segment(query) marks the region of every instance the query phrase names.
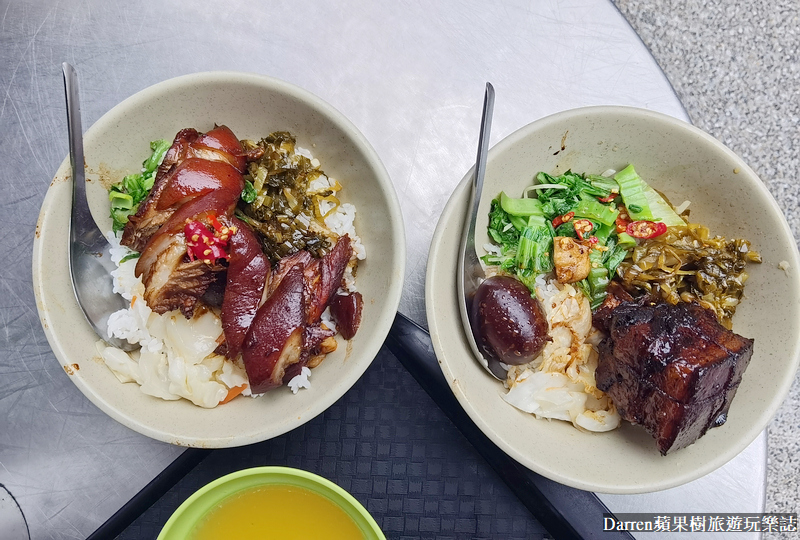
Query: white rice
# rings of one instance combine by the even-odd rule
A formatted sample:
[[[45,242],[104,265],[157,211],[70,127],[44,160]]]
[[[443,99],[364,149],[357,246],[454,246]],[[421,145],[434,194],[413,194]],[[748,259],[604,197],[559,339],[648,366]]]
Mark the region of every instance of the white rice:
[[[311,151],[305,148],[295,145],[295,154],[305,157],[311,161],[311,165],[315,168],[319,168],[320,164],[319,160],[313,157]]]
[[[325,226],[331,231],[339,236],[349,235],[356,258],[360,261],[366,259],[366,250],[360,238],[356,233],[354,225],[356,214],[356,207],[350,203],[340,203],[333,212],[324,219]],[[337,185],[336,180],[325,175],[321,175],[309,183],[308,193],[323,192]],[[343,279],[343,291],[351,293],[356,291],[355,280],[353,273],[353,266],[349,265],[346,269]],[[320,214],[325,215],[334,209],[335,203],[321,199],[319,203]],[[306,149],[296,148],[295,152],[309,158],[310,154]]]
[[[301,373],[292,378],[289,382],[288,385],[294,395],[298,392],[301,388],[310,388],[311,386],[309,380],[311,374],[311,370],[307,367],[301,367]]]
[[[205,311],[188,320],[177,310],[160,315],[152,312],[143,299],[144,287],[140,278],[135,276],[136,259],[121,261],[126,255],[134,252],[120,245],[117,236],[107,234],[108,239],[112,246],[111,255],[118,268],[112,272],[114,291],[130,301],[130,306],[111,315],[108,324],[109,335],[141,346],[140,350],[128,353],[98,341],[98,349],[106,364],[122,383],[136,382],[143,393],[166,400],[186,399],[199,406],[207,408],[214,407],[224,400],[231,389],[248,383],[243,366],[214,353],[222,332],[220,316],[213,311]],[[246,387],[243,393],[249,394]]]
[[[322,314],[320,319],[322,324],[323,324],[328,328],[335,331],[338,330],[330,312],[330,308],[326,307]]]
[[[502,249],[497,245],[487,243],[483,245],[484,250],[489,254],[500,256],[502,255]]]
[[[600,432],[614,429],[620,424],[620,417],[610,399],[596,387],[595,374],[598,357],[597,346],[602,336],[592,325],[590,303],[582,293],[570,285],[559,284],[556,280],[538,276],[535,283],[536,294],[542,304],[548,323],[551,340],[531,363],[521,366],[509,366],[506,384],[510,389],[503,397],[510,404],[537,417],[568,421],[581,430]]]

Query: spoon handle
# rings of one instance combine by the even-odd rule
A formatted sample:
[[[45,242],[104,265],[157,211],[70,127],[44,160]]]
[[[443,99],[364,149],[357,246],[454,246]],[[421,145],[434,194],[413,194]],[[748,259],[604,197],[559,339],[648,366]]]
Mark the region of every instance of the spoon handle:
[[[475,235],[476,223],[485,174],[494,103],[495,97],[493,85],[487,82],[486,87],[476,160],[475,171],[473,179],[468,208],[468,215],[460,256],[460,274],[465,282],[462,296],[468,305],[472,296],[477,289],[483,276],[483,270],[477,255],[475,247]]]
[[[477,289],[482,272],[475,248],[475,230],[478,211],[484,180],[491,127],[494,104],[494,87],[487,81],[484,101],[475,168],[468,206],[468,215],[460,253],[460,264],[465,283],[463,295],[470,295]]]
[[[477,151],[475,173],[473,179],[473,187],[470,205],[470,212],[469,229],[467,237],[467,241],[474,251],[475,226],[478,210],[485,174],[493,112],[495,97],[494,87],[487,81],[479,137],[479,143]]]
[[[82,230],[87,222],[94,224],[88,204],[86,194],[83,139],[77,73],[73,66],[68,63],[64,62],[62,67],[67,105],[67,119],[70,154],[70,160],[73,177],[73,194],[70,233],[70,245],[72,251],[78,241],[83,237]]]

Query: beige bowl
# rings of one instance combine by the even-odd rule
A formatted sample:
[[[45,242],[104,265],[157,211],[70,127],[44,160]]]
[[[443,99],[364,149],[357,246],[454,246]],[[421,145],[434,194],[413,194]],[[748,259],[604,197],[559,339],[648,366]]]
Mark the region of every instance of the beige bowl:
[[[329,407],[352,386],[372,362],[387,335],[398,306],[404,276],[405,244],[400,208],[390,178],[375,151],[357,129],[334,108],[308,92],[281,81],[253,74],[214,72],[189,75],[162,82],[132,96],[108,112],[86,132],[84,139],[89,198],[94,218],[103,231],[111,230],[107,186],[140,169],[142,160],[149,155],[149,141],[164,138],[171,139],[181,128],[190,127],[207,132],[215,123],[228,125],[239,138],[257,139],[279,129],[296,134],[299,145],[311,150],[326,173],[342,182],[341,199],[357,207],[355,227],[367,250],[367,259],[358,266],[357,286],[364,298],[362,325],[353,341],[345,342],[318,367],[312,370],[311,388],[293,395],[287,387],[276,389],[257,399],[241,398],[208,411],[183,400],[166,402],[143,394],[135,383],[121,384],[101,360],[94,345],[98,339],[84,319],[71,290],[67,260],[69,208],[71,184],[68,158],[61,164],[42,205],[34,242],[33,281],[40,318],[53,351],[75,384],[94,404],[122,424],[149,437],[179,445],[202,447],[228,447],[253,443],[275,437],[305,423]]]
[[[566,422],[539,420],[508,405],[500,396],[505,392],[501,383],[489,376],[471,355],[458,314],[456,258],[466,210],[471,170],[463,179],[441,215],[430,250],[426,286],[427,315],[434,346],[444,374],[459,402],[485,434],[516,460],[537,473],[576,488],[609,493],[641,493],[675,487],[711,472],[741,452],[768,424],[790,388],[800,360],[800,291],[798,250],[783,215],[760,179],[743,161],[721,143],[687,123],[650,111],[624,107],[592,107],[563,112],[541,119],[512,134],[490,150],[477,228],[476,246],[489,242],[486,231],[489,202],[502,190],[517,197],[538,171],[560,174],[566,171],[598,173],[633,163],[638,173],[675,204],[690,200],[692,221],[706,224],[713,234],[749,239],[763,258],[763,264],[749,266],[745,297],[734,318],[734,331],[755,340],[754,354],[732,404],[726,425],[712,429],[693,445],[664,457],[660,455],[652,438],[642,428],[628,424],[610,433],[583,433]]]

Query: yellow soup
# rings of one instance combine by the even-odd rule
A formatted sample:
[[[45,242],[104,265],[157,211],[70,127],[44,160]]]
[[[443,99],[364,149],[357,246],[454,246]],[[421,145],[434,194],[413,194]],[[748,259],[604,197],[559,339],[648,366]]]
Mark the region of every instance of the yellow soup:
[[[226,499],[208,513],[194,528],[190,540],[261,539],[280,540],[322,538],[333,540],[364,539],[363,535],[354,521],[346,512],[322,495],[301,487],[285,485],[268,485],[245,490]]]

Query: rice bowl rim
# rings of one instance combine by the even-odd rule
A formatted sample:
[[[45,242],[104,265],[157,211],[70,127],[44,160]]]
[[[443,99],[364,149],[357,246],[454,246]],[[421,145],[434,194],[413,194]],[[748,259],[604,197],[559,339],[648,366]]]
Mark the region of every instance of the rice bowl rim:
[[[65,227],[55,221],[68,222],[68,212],[55,199],[67,197],[65,185],[71,188],[69,155],[63,160],[48,190],[38,219],[33,251],[33,284],[40,320],[51,348],[70,379],[87,398],[104,412],[125,426],[154,439],[181,446],[211,448],[231,447],[254,443],[278,436],[305,423],[324,411],[344,394],[361,376],[377,355],[390,328],[399,304],[405,270],[405,235],[399,202],[389,175],[375,150],[353,123],[334,107],[310,92],[280,79],[253,73],[225,71],[215,71],[189,74],[157,83],[128,97],[103,115],[84,134],[87,159],[87,191],[98,190],[91,185],[92,149],[106,133],[114,133],[127,116],[148,111],[148,104],[163,99],[171,103],[185,94],[199,91],[202,98],[218,97],[219,92],[233,88],[248,95],[290,101],[295,110],[319,123],[322,135],[340,133],[342,144],[355,149],[359,159],[355,160],[363,175],[368,175],[374,196],[380,203],[392,241],[386,243],[389,249],[386,261],[388,275],[392,277],[380,293],[380,302],[371,314],[375,330],[370,336],[363,332],[353,340],[359,340],[357,352],[347,354],[347,366],[340,379],[323,390],[314,403],[299,413],[243,433],[228,433],[219,436],[197,435],[181,426],[156,428],[148,424],[149,418],[138,418],[120,405],[116,396],[99,396],[94,375],[86,375],[85,366],[103,362],[94,350],[72,335],[76,331],[86,339],[88,326],[71,290],[66,263],[67,244]],[[368,250],[371,244],[364,237],[363,213],[356,220],[357,231]],[[180,113],[205,118],[204,122],[214,121],[215,111],[202,110],[198,113]],[[98,219],[98,204],[93,204],[90,193],[90,207],[94,209],[93,216],[103,229],[104,219]],[[55,276],[52,264],[66,268]],[[332,160],[321,159],[323,171]],[[345,190],[354,183],[342,178]],[[63,244],[49,237],[64,236]],[[234,411],[232,404],[225,404],[227,411]],[[116,384],[120,384],[103,363]],[[187,402],[193,409],[204,410]],[[89,330],[94,341],[99,339]]]
[[[568,426],[575,434],[566,433],[556,425],[523,412],[496,407],[503,385],[484,372],[473,358],[465,339],[457,312],[458,301],[454,286],[457,250],[452,244],[461,229],[473,167],[464,176],[445,207],[433,236],[426,278],[426,311],[434,347],[442,371],[452,391],[469,416],[492,441],[526,467],[553,480],[580,489],[606,493],[627,494],[653,492],[685,484],[719,468],[741,452],[763,431],[788,393],[800,362],[800,330],[794,322],[787,356],[779,356],[772,374],[765,374],[751,363],[744,376],[747,383],[748,373],[759,370],[759,381],[752,393],[762,399],[754,402],[758,410],[753,422],[743,427],[734,415],[717,431],[711,430],[695,444],[667,456],[653,466],[645,456],[630,449],[648,438],[655,454],[655,441],[642,430],[630,441],[619,435],[621,427],[606,434],[586,435]],[[753,170],[736,154],[710,135],[688,123],[659,112],[629,106],[601,105],[566,110],[539,119],[510,134],[489,150],[482,208],[500,192],[487,191],[503,183],[491,178],[502,173],[506,177],[518,172],[504,155],[537,162],[570,161],[570,152],[575,152],[579,161],[582,150],[595,161],[594,145],[600,155],[601,143],[608,156],[617,151],[616,142],[608,140],[630,124],[643,133],[648,130],[681,139],[688,146],[695,145],[711,163],[724,163],[731,168],[713,173],[733,173],[738,183],[767,215],[776,228],[757,237],[746,237],[759,252],[759,239],[773,248],[779,246],[795,275],[785,275],[787,292],[770,290],[771,283],[760,283],[777,298],[780,293],[800,301],[800,280],[796,274],[800,266],[800,256],[787,222],[775,200]],[[564,462],[557,449],[564,448],[566,454],[582,447],[588,454],[591,450],[590,437],[618,437],[609,446],[614,452],[597,455],[602,463],[613,465],[602,473]],[[599,125],[606,130],[590,146],[588,142],[575,151],[575,135],[577,125],[591,133]],[[777,345],[762,335],[757,353],[763,363]],[[799,301],[787,302],[786,315],[796,321],[800,319]],[[530,139],[550,137],[558,131],[558,138],[546,139],[552,147],[531,147]],[[532,438],[546,438],[552,450],[536,455],[541,443]],[[563,134],[568,134],[565,151],[557,158],[559,144]],[[747,309],[765,308],[765,299],[758,303],[751,297]],[[544,165],[528,172],[531,179],[537,171],[554,172]],[[737,235],[712,228],[712,232],[730,238]],[[646,146],[646,142],[631,143],[635,137],[627,137],[628,146]],[[732,406],[742,405],[746,398],[738,394]],[[710,450],[713,456],[697,457],[698,452]],[[751,292],[756,285],[749,280],[745,293]],[[536,442],[527,445],[520,442],[523,436]],[[611,164],[594,163],[601,171]],[[519,424],[511,426],[510,418],[519,419]],[[601,172],[576,168],[576,172]],[[481,217],[475,230],[482,231]],[[672,148],[657,151],[676,153]],[[666,193],[691,198],[688,194]],[[770,266],[771,273],[781,273]]]

